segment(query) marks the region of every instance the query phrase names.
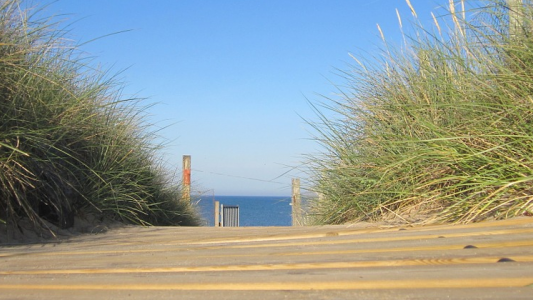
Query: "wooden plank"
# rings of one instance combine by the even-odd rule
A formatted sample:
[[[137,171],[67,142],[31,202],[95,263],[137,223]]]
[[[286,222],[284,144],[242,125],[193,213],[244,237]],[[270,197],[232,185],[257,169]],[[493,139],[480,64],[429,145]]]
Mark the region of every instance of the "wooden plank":
[[[386,267],[425,266],[438,265],[477,264],[497,263],[503,258],[500,256],[489,256],[487,257],[444,258],[426,259],[383,260],[367,261],[357,261],[302,263],[276,264],[225,265],[217,266],[209,266],[165,267],[141,268],[109,268],[87,269],[64,269],[48,270],[0,271],[0,275],[61,275],[84,274],[120,274],[129,273],[133,274],[148,273],[172,273],[205,272],[263,271],[286,270],[306,270],[329,269],[344,269]],[[505,258],[516,262],[533,262],[533,255],[524,255],[520,256],[510,256]]]
[[[271,282],[267,283],[261,282],[231,283],[192,283],[182,284],[178,283],[172,284],[81,284],[73,285],[51,284],[0,284],[0,290],[14,289],[23,290],[72,290],[76,291],[83,290],[178,290],[186,291],[197,290],[205,291],[207,290],[224,291],[257,291],[280,290],[359,290],[363,289],[367,290],[380,289],[412,289],[415,287],[419,289],[444,288],[459,288],[463,289],[467,288],[526,287],[533,284],[533,277],[519,277],[515,278],[485,278],[465,280],[463,279],[426,280],[422,279],[416,280],[389,280],[355,281],[299,282]]]

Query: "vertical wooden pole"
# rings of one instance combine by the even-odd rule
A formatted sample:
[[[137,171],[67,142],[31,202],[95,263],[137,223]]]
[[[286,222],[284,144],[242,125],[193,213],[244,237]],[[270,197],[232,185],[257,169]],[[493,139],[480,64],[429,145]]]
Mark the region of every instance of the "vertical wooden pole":
[[[301,222],[301,206],[300,185],[300,179],[298,179],[294,178],[293,180],[292,178],[292,226],[298,226],[302,225]]]
[[[220,227],[220,205],[219,201],[215,201],[214,204],[214,227]]]
[[[520,33],[521,29],[522,23],[520,20],[522,12],[523,12],[522,8],[523,2],[522,4],[522,0],[507,0],[507,4],[509,11],[509,34],[511,39],[516,39]]]
[[[183,158],[183,180],[182,178],[183,184],[183,190],[182,199],[188,201],[190,201],[190,194],[191,174],[191,156],[189,155],[184,155]]]
[[[224,227],[224,205],[220,205],[220,223],[219,221],[220,226],[218,227]]]

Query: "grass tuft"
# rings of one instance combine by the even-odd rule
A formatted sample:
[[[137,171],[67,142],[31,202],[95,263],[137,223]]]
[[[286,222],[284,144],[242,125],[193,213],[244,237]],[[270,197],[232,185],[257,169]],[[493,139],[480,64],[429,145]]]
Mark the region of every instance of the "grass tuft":
[[[0,223],[15,224],[22,218],[28,218],[37,226],[46,228],[46,220],[66,229],[73,225],[75,215],[90,212],[124,222],[145,225],[198,225],[199,219],[193,207],[180,201],[181,188],[163,167],[158,154],[159,146],[153,143],[154,134],[145,120],[141,99],[123,99],[120,82],[106,73],[91,67],[76,48],[65,39],[59,23],[39,18],[39,9],[21,10],[20,0],[0,0]]]
[[[490,218],[500,219],[533,214],[533,31],[533,3],[529,0],[491,0],[474,7],[466,7],[463,1],[451,1],[447,14],[438,20],[434,18],[434,27],[429,29],[418,25],[410,36],[405,36],[406,45],[400,48],[385,44],[380,58],[374,61],[358,59],[352,69],[342,74],[347,86],[339,89],[341,97],[326,100],[323,106],[316,109],[321,120],[313,125],[318,133],[316,138],[325,149],[321,154],[310,157],[314,190],[320,195],[311,212],[315,224],[332,224],[368,220],[396,219],[405,222],[472,222]],[[416,13],[412,5],[408,2],[415,18]]]

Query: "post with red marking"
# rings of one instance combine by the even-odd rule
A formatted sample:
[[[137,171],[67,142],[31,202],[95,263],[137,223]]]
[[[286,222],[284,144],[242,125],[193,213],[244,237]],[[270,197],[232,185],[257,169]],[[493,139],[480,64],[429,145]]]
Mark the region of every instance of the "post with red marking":
[[[292,180],[292,204],[291,202],[292,208],[292,226],[301,226],[301,206],[300,185],[300,179],[294,178]]]
[[[183,185],[182,200],[190,201],[190,195],[191,175],[191,156],[189,155],[184,155],[183,158],[183,177],[182,182],[183,180]]]

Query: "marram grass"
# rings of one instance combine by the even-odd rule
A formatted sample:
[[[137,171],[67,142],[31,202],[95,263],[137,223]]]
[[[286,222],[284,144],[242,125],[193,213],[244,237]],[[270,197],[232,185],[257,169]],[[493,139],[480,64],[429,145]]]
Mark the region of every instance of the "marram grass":
[[[20,0],[1,0],[0,5],[0,222],[15,225],[23,218],[28,218],[38,227],[47,227],[45,220],[65,228],[73,225],[74,216],[90,213],[129,223],[148,225],[197,225],[199,219],[193,207],[180,200],[181,188],[162,166],[149,124],[144,120],[144,111],[139,99],[124,99],[121,94],[121,84],[104,72],[95,69],[80,56],[80,52],[64,38],[60,25],[38,17],[39,10],[22,11]]]
[[[405,222],[471,222],[491,218],[500,219],[533,214],[533,30],[533,3],[529,0],[494,0],[478,2],[478,6],[470,7],[463,2],[451,2],[447,16],[436,20],[432,29],[417,27],[402,48],[394,48],[384,40],[383,57],[374,61],[356,60],[353,69],[342,73],[346,83],[337,99],[328,99],[323,108],[316,108],[321,120],[313,125],[318,133],[316,138],[325,149],[320,155],[311,156],[313,188],[320,196],[311,209],[311,218],[315,224],[345,223],[366,220],[396,219]]]

